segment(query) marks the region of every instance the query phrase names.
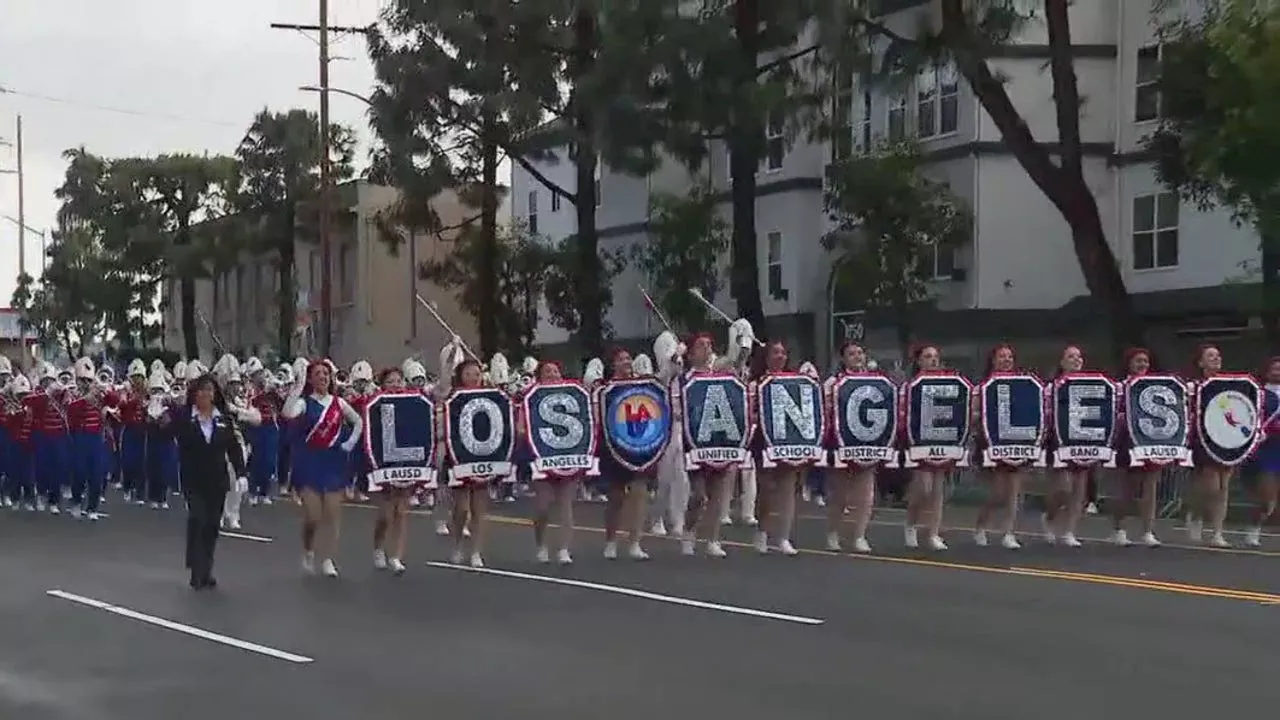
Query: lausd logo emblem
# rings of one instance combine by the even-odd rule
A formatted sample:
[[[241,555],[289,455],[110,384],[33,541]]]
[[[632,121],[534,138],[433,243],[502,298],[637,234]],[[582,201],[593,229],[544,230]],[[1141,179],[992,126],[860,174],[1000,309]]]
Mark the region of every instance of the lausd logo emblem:
[[[610,380],[599,392],[601,415],[603,419],[603,436],[607,451],[625,468],[633,472],[647,472],[658,463],[670,442],[672,426],[670,401],[665,388],[655,379]]]
[[[446,449],[453,464],[450,470],[449,485],[454,486],[461,485],[470,480],[509,479],[513,468],[511,460],[515,444],[514,408],[510,397],[504,391],[494,388],[475,388],[471,389],[455,389],[445,403],[445,421]]]
[[[527,390],[523,399],[526,439],[533,454],[532,473],[535,480],[548,477],[567,478],[599,474],[596,441],[596,421],[591,395],[582,385],[574,382],[538,383]]]
[[[747,387],[738,377],[728,373],[694,373],[685,380],[682,389],[684,413],[684,428],[687,468],[691,470],[707,469],[720,470],[747,466],[751,458],[746,449],[753,429],[750,416]]]
[[[378,394],[366,406],[364,412],[364,449],[372,468],[368,480],[370,489],[377,491],[383,486],[421,485],[433,489],[437,483],[436,458],[435,405],[431,398],[417,392]]]
[[[1205,452],[1216,463],[1227,466],[1237,465],[1249,458],[1261,437],[1260,408],[1263,402],[1262,389],[1249,375],[1217,375],[1200,382],[1196,394],[1199,425],[1198,437]]]

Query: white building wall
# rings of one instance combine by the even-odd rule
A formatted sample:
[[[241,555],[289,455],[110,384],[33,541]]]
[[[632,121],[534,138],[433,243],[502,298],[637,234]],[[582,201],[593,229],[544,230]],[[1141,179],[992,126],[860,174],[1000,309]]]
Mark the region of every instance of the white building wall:
[[[1174,268],[1134,270],[1133,199],[1161,191],[1150,166],[1134,156],[1155,123],[1134,121],[1134,94],[1138,49],[1154,41],[1151,0],[1078,0],[1070,6],[1073,40],[1078,49],[1075,67],[1081,99],[1081,139],[1087,144],[1086,181],[1095,195],[1107,235],[1132,293],[1210,286],[1241,277],[1243,264],[1258,257],[1257,237],[1250,230],[1235,228],[1226,212],[1201,212],[1183,203],[1179,210],[1179,261]],[[956,131],[921,142],[923,150],[940,158],[929,172],[948,182],[953,191],[970,202],[975,215],[975,241],[957,252],[958,277],[935,282],[940,309],[1056,308],[1087,292],[1065,221],[1002,144],[1001,135],[962,80]],[[780,168],[758,174],[757,224],[761,287],[767,316],[817,311],[819,329],[824,327],[831,258],[819,241],[829,226],[818,187],[830,157],[829,143],[809,140],[801,131]],[[651,196],[657,192],[683,193],[692,181],[684,168],[669,162],[645,179],[602,172],[597,222],[604,248],[631,246],[644,240],[642,229]],[[1038,141],[1052,143],[1059,139],[1051,78],[1045,57],[1021,57],[1016,50],[990,62],[996,72],[1007,78],[1006,89]],[[615,300],[609,318],[619,337],[647,336],[657,332],[636,288],[648,280],[631,267],[615,281]],[[513,215],[526,217],[528,192],[539,192],[539,232],[554,241],[570,236],[575,227],[572,205],[562,203],[559,212],[550,212],[550,193],[513,163]],[[767,238],[770,231],[784,234],[783,275],[787,299],[771,298],[766,283]],[[716,192],[729,193],[727,152],[714,146],[702,173]],[[888,25],[908,32],[923,14],[933,13],[932,3],[923,3],[888,18]],[[872,134],[884,137],[889,106],[881,89],[873,89]],[[1015,42],[1025,47],[1048,44],[1042,21],[1026,26]],[[567,160],[551,165],[539,164],[547,175],[573,189],[573,169]],[[542,343],[564,342],[568,335],[543,322],[538,333]],[[732,314],[726,275],[717,304]],[[729,218],[727,201],[721,211]]]

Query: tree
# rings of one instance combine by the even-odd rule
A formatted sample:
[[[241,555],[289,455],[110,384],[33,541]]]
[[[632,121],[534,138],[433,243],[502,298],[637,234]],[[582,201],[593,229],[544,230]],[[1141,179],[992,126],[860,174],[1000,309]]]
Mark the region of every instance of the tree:
[[[1145,333],[1107,238],[1096,201],[1084,177],[1084,149],[1080,127],[1081,98],[1074,66],[1069,11],[1072,0],[1043,0],[1043,12],[1029,12],[1026,0],[932,0],[937,11],[914,35],[898,32],[881,22],[877,12],[881,4],[862,0],[843,0],[831,4],[840,17],[818,27],[822,61],[828,68],[865,67],[870,56],[880,58],[867,79],[911,76],[928,65],[952,62],[1000,133],[1004,143],[1031,180],[1062,216],[1070,230],[1073,246],[1088,291],[1103,307],[1114,351],[1142,342]],[[1052,87],[1057,129],[1056,144],[1038,139],[1008,93],[1003,76],[991,61],[1031,19],[1044,22],[1048,38],[1048,72]]]
[[[46,346],[56,341],[73,357],[79,356],[87,344],[100,337],[107,317],[105,308],[115,307],[120,301],[121,286],[110,277],[109,265],[114,261],[105,255],[95,236],[89,230],[60,228],[53,234],[53,241],[48,249],[48,262],[38,288],[29,274],[20,275],[11,303],[20,313],[22,326],[35,331],[41,344]]]
[[[969,238],[973,219],[964,204],[945,184],[929,179],[924,173],[923,160],[915,147],[904,142],[882,146],[869,153],[850,157],[829,167],[824,202],[834,228],[823,240],[825,247],[838,251],[837,267],[844,281],[866,289],[865,304],[889,308],[895,316],[899,345],[905,362],[911,340],[909,305],[931,297],[932,257],[936,251],[950,251]]]
[[[56,262],[61,256],[57,249],[72,228],[81,237],[91,237],[95,258],[99,295],[87,300],[103,318],[118,342],[126,346],[145,342],[146,317],[155,311],[158,286],[166,268],[165,242],[158,231],[157,216],[142,196],[139,170],[147,161],[138,158],[106,159],[79,148],[66,151],[63,156],[68,162],[62,185],[54,192],[60,203],[58,214],[59,230],[53,237],[54,242],[50,257]]]
[[[1254,226],[1261,239],[1261,259],[1256,268],[1262,279],[1262,317],[1267,340],[1273,348],[1280,348],[1280,168],[1273,159],[1280,148],[1274,128],[1280,127],[1280,109],[1266,99],[1280,96],[1280,8],[1270,4],[1212,1],[1204,4],[1202,16],[1177,17],[1165,23],[1161,31],[1162,55],[1158,86],[1161,104],[1158,130],[1146,139],[1146,148],[1156,155],[1158,177],[1174,192],[1206,209],[1221,206],[1229,209],[1238,223]]]
[[[701,326],[706,318],[706,307],[689,293],[690,288],[700,289],[706,297],[714,297],[720,288],[720,259],[729,247],[729,226],[719,214],[718,201],[708,187],[696,187],[687,195],[658,194],[650,202],[648,242],[638,248],[636,260],[651,282],[650,291],[658,307],[677,330],[692,330]]]
[[[575,334],[587,352],[601,354],[606,331],[604,316],[612,302],[609,254],[600,252],[595,213],[598,204],[596,178],[600,161],[621,172],[646,173],[657,162],[644,132],[656,128],[660,112],[643,93],[649,86],[649,65],[639,61],[647,46],[633,41],[639,14],[663,3],[616,0],[603,13],[595,0],[567,3],[562,0],[396,0],[385,11],[379,32],[371,37],[370,50],[381,84],[373,105],[397,108],[396,135],[416,138],[413,142],[389,141],[439,157],[441,142],[471,142],[481,187],[495,186],[498,151],[520,165],[552,193],[575,206],[576,232],[562,247],[564,274],[559,284],[573,299],[554,320]],[[556,183],[532,163],[556,158],[555,149],[567,147],[575,170],[573,183]],[[480,257],[476,271],[481,279],[495,277],[495,269]],[[484,313],[479,319],[482,338],[494,331]],[[497,212],[484,207],[478,218],[484,223]],[[485,236],[496,237],[496,219],[486,227]],[[485,297],[496,297],[491,280],[489,285]],[[430,137],[441,138],[431,148]]]
[[[554,251],[520,226],[504,229],[497,242],[497,254],[490,259],[498,269],[496,317],[491,320],[498,333],[496,350],[519,356],[528,353],[535,343],[539,305],[544,293],[548,267],[553,260]],[[421,263],[420,276],[446,289],[456,291],[464,309],[473,314],[479,313],[487,288],[472,270],[480,263],[478,255],[492,250],[477,224],[459,230],[450,254],[442,259]]]
[[[299,226],[314,226],[320,188],[319,167],[321,156],[319,119],[315,113],[294,109],[281,113],[265,109],[256,115],[234,153],[234,185],[231,197],[237,222],[223,226],[225,232],[239,234],[248,252],[269,257],[278,277],[277,314],[277,340],[281,352],[287,354],[291,348],[296,314],[295,247]],[[344,126],[333,124],[329,131],[330,145],[327,151],[332,161],[332,176],[337,183],[354,177],[354,132]]]

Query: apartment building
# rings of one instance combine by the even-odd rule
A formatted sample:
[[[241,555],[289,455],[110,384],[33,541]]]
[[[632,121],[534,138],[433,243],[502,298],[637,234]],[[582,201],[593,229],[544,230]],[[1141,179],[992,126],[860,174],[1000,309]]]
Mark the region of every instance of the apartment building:
[[[962,365],[973,366],[991,342],[1008,339],[1054,354],[1065,336],[1093,343],[1098,323],[1088,321],[1100,311],[1088,297],[1065,221],[1029,179],[966,84],[952,67],[937,67],[921,73],[910,86],[896,91],[846,78],[839,99],[847,127],[828,141],[788,140],[780,124],[770,123],[758,183],[757,217],[760,285],[772,335],[788,338],[807,356],[829,359],[844,338],[860,339],[883,357],[897,356],[896,327],[885,314],[841,300],[853,294],[832,285],[832,258],[819,241],[829,227],[822,205],[823,174],[828,163],[886,136],[912,135],[931,159],[929,171],[969,204],[974,214],[973,240],[966,246],[932,257],[934,301],[911,315],[914,334],[940,343]],[[1206,336],[1229,338],[1241,335],[1252,319],[1241,315],[1237,282],[1258,257],[1258,239],[1252,231],[1235,227],[1226,212],[1202,212],[1164,191],[1141,150],[1143,136],[1154,129],[1160,107],[1154,80],[1159,54],[1150,0],[1076,0],[1070,8],[1088,186],[1094,191],[1110,241],[1139,310],[1150,318],[1156,341],[1174,350]],[[1033,21],[991,62],[1036,138],[1049,145],[1058,141],[1045,27]],[[614,249],[646,241],[646,212],[653,192],[679,192],[697,179],[672,162],[647,179],[603,171],[599,177],[601,245]],[[513,169],[514,212],[553,241],[574,233],[574,213],[517,165]],[[616,281],[614,304],[608,319],[620,338],[651,336],[659,329],[638,296],[641,272],[631,267]],[[937,3],[915,0],[885,0],[887,25],[908,35]],[[710,183],[725,196],[724,217],[729,218],[727,152],[717,147],[710,158]],[[572,167],[566,160],[539,168],[558,182],[573,186]],[[566,341],[566,335],[547,325],[539,335],[548,346]],[[734,304],[723,288],[715,302],[732,314]]]
[[[452,248],[452,234],[401,233],[405,240],[395,251],[383,240],[376,218],[398,200],[397,190],[356,180],[338,187],[339,209],[333,228],[331,257],[332,319],[332,358],[343,367],[364,358],[377,367],[399,364],[408,355],[424,356],[434,371],[435,359],[449,336],[423,307],[414,300],[414,293],[435,304],[443,318],[470,343],[476,342],[475,320],[461,309],[455,294],[419,278],[417,268],[421,263],[446,256]],[[211,357],[216,344],[210,333],[211,328],[225,347],[247,353],[262,352],[276,345],[278,276],[271,258],[245,256],[237,266],[196,284],[196,307],[209,326],[198,321],[202,356]],[[319,327],[322,254],[313,238],[295,239],[295,276],[299,313],[292,323]],[[165,285],[164,338],[167,349],[183,348],[176,282]],[[468,215],[455,196],[442,193],[432,203],[445,226],[457,226]],[[293,350],[318,352],[317,344],[308,342],[309,335],[299,334],[304,341]]]

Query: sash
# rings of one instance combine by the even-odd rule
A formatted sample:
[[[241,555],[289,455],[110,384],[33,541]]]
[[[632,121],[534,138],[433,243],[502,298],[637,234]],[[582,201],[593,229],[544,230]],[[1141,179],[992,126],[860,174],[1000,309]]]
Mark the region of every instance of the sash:
[[[310,448],[318,450],[332,448],[338,445],[344,423],[343,414],[341,410],[341,403],[336,396],[328,395],[323,402],[313,397],[306,399],[320,406],[320,413],[318,419],[305,436],[305,444]]]

